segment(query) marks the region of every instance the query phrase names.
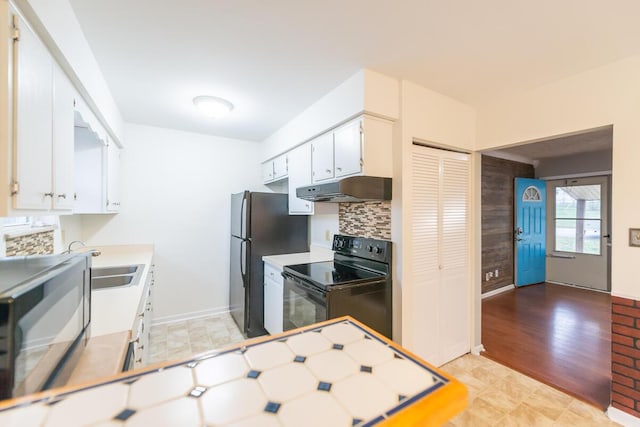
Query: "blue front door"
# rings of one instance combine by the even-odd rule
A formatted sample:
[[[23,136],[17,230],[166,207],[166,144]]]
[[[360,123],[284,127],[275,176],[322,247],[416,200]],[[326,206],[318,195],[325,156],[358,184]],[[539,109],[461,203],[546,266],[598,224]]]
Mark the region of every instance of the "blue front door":
[[[515,199],[514,203],[515,211],[515,286],[521,286],[544,282],[546,274],[546,181],[526,178],[515,178]]]

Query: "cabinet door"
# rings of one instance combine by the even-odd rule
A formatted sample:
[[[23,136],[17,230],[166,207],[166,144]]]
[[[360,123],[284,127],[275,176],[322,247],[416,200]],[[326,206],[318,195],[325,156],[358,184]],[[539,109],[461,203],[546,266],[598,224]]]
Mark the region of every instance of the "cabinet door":
[[[357,174],[361,173],[362,169],[362,141],[361,120],[357,120],[341,127],[334,131],[335,170],[335,178]]]
[[[136,370],[144,366],[145,361],[143,358],[144,345],[142,341],[145,328],[144,319],[140,317],[140,320],[134,325],[134,329],[132,331],[132,338],[134,345],[133,352],[133,356],[134,360],[133,365]]]
[[[120,207],[119,188],[120,152],[121,150],[111,141],[107,147],[108,156],[107,161],[107,198],[106,209],[110,212],[117,212]]]
[[[74,90],[69,80],[58,67],[54,67],[53,80],[54,87],[53,112],[53,208],[57,210],[69,210],[73,209],[74,181]]]
[[[328,132],[311,141],[312,151],[312,173],[313,183],[331,179],[334,177],[334,142],[332,133]]]
[[[288,173],[288,158],[287,154],[284,154],[273,160],[273,179],[278,180],[287,177]]]
[[[274,177],[274,170],[273,161],[268,161],[262,164],[262,168],[263,182],[266,183],[273,181]]]
[[[264,315],[264,327],[271,335],[283,332],[283,286],[275,281],[270,279],[266,278],[264,282],[264,302],[265,306]]]
[[[26,25],[25,21],[18,19],[16,24],[20,30],[20,40],[14,43],[14,83],[15,111],[14,121],[15,127],[15,149],[14,178],[20,187],[14,202],[14,209],[32,209],[45,210],[51,208],[52,188],[51,182],[52,172],[52,107],[53,89],[52,80],[53,60],[46,48],[33,31]]]
[[[311,165],[311,144],[305,144],[294,149],[288,153],[289,163],[288,193],[289,197],[289,214],[314,214],[314,206],[313,202],[301,199],[296,197],[296,188],[312,184]]]

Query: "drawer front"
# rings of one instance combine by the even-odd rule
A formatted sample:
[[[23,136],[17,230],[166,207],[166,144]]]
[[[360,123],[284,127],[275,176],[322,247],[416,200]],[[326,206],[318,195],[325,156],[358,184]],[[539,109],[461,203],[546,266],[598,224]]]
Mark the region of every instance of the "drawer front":
[[[283,278],[281,274],[281,270],[278,268],[271,265],[265,262],[264,267],[264,278],[265,282],[268,279],[273,281],[281,285],[282,287],[283,283]]]

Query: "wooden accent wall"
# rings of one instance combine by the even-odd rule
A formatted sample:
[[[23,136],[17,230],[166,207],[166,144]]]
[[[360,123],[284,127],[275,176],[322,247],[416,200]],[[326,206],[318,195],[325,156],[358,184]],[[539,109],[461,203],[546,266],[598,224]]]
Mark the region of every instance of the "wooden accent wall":
[[[612,346],[612,377],[611,394],[612,406],[635,417],[640,418],[640,301],[612,296],[612,332],[611,336]]]
[[[482,294],[514,283],[514,248],[513,241],[514,219],[514,177],[534,178],[534,169],[532,165],[483,155],[481,176],[482,222]],[[499,275],[486,281],[486,272],[494,272],[497,268]]]

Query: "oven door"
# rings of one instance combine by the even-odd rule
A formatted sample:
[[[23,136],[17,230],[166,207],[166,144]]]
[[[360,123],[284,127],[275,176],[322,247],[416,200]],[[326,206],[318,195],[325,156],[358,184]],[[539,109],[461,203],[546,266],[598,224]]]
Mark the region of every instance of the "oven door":
[[[312,284],[302,279],[296,277],[283,271],[284,283],[283,320],[283,330],[285,331],[313,324],[327,319],[326,293]]]

